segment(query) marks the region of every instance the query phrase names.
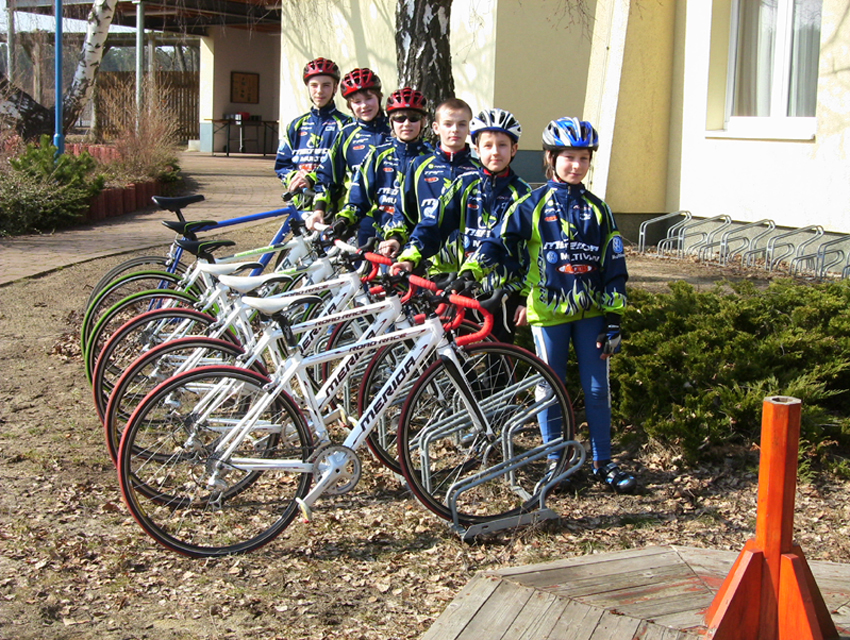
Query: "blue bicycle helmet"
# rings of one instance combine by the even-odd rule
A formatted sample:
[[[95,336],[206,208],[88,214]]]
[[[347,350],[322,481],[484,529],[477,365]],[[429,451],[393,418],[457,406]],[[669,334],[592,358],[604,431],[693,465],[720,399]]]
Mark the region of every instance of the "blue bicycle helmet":
[[[510,137],[514,143],[518,142],[522,132],[520,124],[511,113],[502,109],[495,108],[480,112],[470,123],[471,138],[474,144],[479,134],[484,131],[498,131],[504,133]]]
[[[598,149],[598,134],[589,122],[569,117],[563,117],[552,121],[545,128],[542,137],[543,146],[544,150],[555,151],[566,148],[586,148],[594,151]]]

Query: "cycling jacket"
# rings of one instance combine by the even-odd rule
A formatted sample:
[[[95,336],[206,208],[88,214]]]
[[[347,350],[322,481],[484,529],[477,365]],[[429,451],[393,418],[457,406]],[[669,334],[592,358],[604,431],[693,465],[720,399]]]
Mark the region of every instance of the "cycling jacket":
[[[314,107],[307,113],[293,120],[288,126],[282,138],[277,152],[274,169],[279,178],[285,182],[293,172],[302,169],[309,173],[315,170],[324,159],[341,129],[351,121],[351,117],[338,110],[333,102],[319,109]]]
[[[404,177],[404,191],[400,209],[396,211],[392,220],[384,230],[385,237],[392,235],[397,236],[400,242],[404,243],[413,229],[420,220],[423,211],[436,204],[437,200],[455,179],[468,172],[477,170],[479,163],[472,155],[471,149],[467,145],[462,151],[451,152],[438,148],[430,155],[419,157],[412,161]]]
[[[382,113],[369,122],[356,120],[344,126],[324,160],[311,176],[317,194],[314,200],[315,208],[323,211],[336,210],[347,193],[355,169],[362,163],[368,152],[378,146],[386,143],[390,138],[390,129],[387,117]]]
[[[610,312],[621,314],[626,304],[625,286],[628,277],[623,242],[609,207],[581,185],[571,185],[555,181],[550,181],[510,207],[506,213],[500,231],[503,248],[516,261],[527,260],[528,267],[524,279],[523,293],[527,294],[528,322],[532,324],[547,326]],[[491,259],[500,255],[498,243],[487,241],[481,250]]]
[[[504,285],[509,274],[516,275],[519,270],[518,262],[511,269],[502,255],[485,255],[480,253],[479,247],[484,239],[490,238],[498,242],[499,229],[505,212],[513,203],[531,193],[531,187],[510,168],[495,176],[481,166],[474,171],[467,172],[452,182],[435,204],[423,211],[423,218],[415,227],[404,250],[398,257],[398,261],[410,261],[417,265],[423,258],[432,258],[432,272],[453,272],[470,271],[489,288]]]
[[[354,174],[346,203],[338,215],[353,224],[368,216],[372,218],[375,231],[383,237],[382,229],[391,219],[399,205],[399,201],[404,174],[413,159],[431,152],[431,148],[420,140],[408,143],[392,138],[389,143],[379,146],[369,152]]]

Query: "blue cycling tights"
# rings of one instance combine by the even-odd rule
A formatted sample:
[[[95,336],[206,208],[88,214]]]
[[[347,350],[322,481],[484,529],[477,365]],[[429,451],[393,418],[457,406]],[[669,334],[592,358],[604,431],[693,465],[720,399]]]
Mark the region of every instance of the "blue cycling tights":
[[[585,399],[586,414],[591,440],[593,460],[611,460],[611,405],[608,369],[608,361],[601,359],[601,350],[596,345],[597,336],[604,331],[606,326],[604,316],[586,318],[551,326],[532,326],[532,332],[538,356],[548,363],[559,377],[566,383],[568,355],[571,342],[576,353],[580,380]],[[549,442],[561,434],[561,413],[558,407],[542,411],[539,417],[544,442]]]

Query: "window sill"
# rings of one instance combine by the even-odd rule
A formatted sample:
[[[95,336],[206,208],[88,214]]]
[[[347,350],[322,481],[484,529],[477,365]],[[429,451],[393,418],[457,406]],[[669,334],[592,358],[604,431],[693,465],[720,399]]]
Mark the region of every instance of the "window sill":
[[[712,130],[706,131],[706,138],[792,141],[811,141],[815,139],[816,125],[816,118],[745,118],[737,117],[729,119],[724,130]]]

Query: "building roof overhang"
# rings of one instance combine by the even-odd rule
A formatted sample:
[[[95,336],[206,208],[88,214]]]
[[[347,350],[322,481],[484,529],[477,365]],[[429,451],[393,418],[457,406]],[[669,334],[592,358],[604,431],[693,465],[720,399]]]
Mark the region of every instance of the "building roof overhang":
[[[280,3],[273,0],[144,0],[144,28],[150,30],[190,35],[206,35],[210,27],[227,26],[279,34],[281,27],[281,16]],[[119,0],[113,24],[136,27],[137,2]],[[15,0],[15,10],[52,14],[55,0]],[[63,7],[77,6],[85,13],[92,0],[63,0]],[[86,16],[73,15],[77,18]]]

